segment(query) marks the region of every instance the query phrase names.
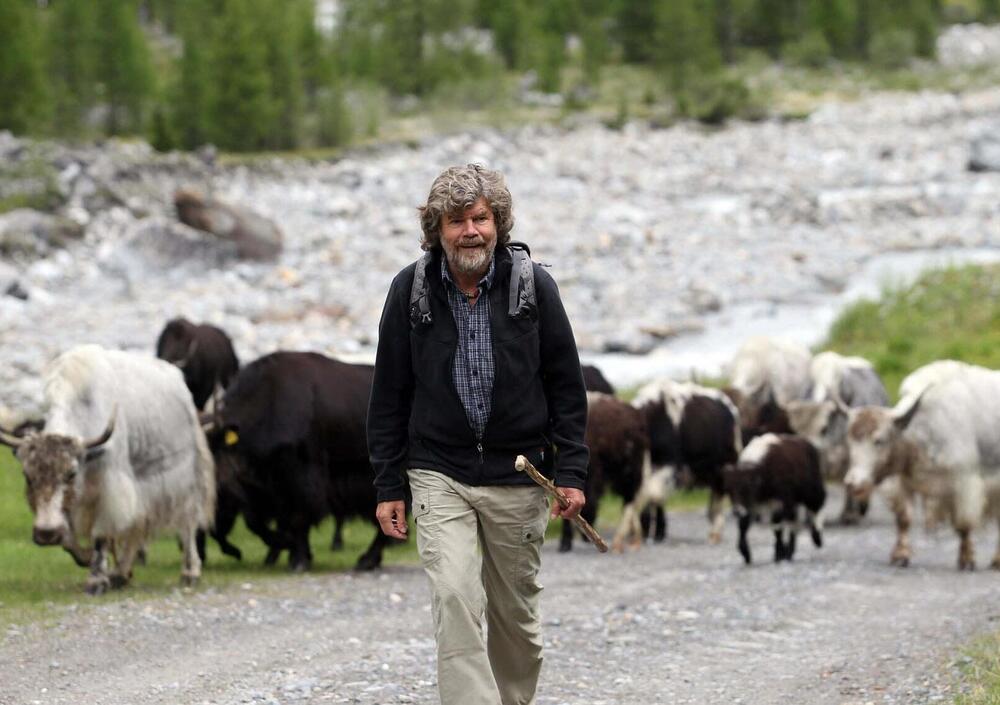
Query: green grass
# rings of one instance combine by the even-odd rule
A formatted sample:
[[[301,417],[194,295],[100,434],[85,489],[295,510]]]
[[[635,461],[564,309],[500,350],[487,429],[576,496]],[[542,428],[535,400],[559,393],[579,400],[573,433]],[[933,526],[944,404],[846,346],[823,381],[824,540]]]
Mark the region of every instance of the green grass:
[[[24,483],[19,465],[7,448],[0,447],[0,625],[47,619],[54,613],[54,606],[93,601],[82,592],[87,571],[75,565],[69,555],[59,548],[42,548],[33,544],[31,538],[32,517],[24,495]],[[208,557],[199,589],[219,588],[287,576],[286,553],[278,566],[266,567],[262,565],[266,551],[264,544],[239,521],[229,539],[243,550],[242,562],[222,555],[213,541],[208,541]],[[163,537],[149,545],[147,564],[135,566],[133,581],[125,591],[109,593],[101,601],[129,598],[153,599],[173,593],[179,587],[180,551],[174,537]],[[332,521],[326,520],[310,534],[314,557],[313,572],[322,574],[350,570],[373,538],[373,526],[361,520],[349,521],[344,530],[345,549],[331,552]],[[607,534],[613,531],[621,512],[621,501],[616,496],[606,496],[596,525]],[[418,564],[414,541],[388,548],[384,559],[386,564]],[[703,507],[707,504],[707,493],[697,492],[675,494],[668,506],[675,511]],[[547,534],[549,538],[559,537],[560,522],[550,522]]]
[[[82,591],[87,571],[76,566],[68,554],[58,548],[44,548],[34,545],[31,540],[32,518],[24,494],[24,484],[19,465],[6,448],[0,448],[0,624],[44,618],[54,605],[90,600]],[[243,550],[243,561],[238,561],[222,555],[213,541],[209,540],[207,564],[203,573],[201,586],[224,588],[229,585],[288,575],[284,557],[278,566],[264,567],[262,563],[266,551],[263,543],[239,521],[229,538]],[[105,596],[102,600],[124,597],[154,598],[169,594],[179,587],[180,553],[176,539],[171,536],[158,539],[149,546],[147,564],[136,566],[132,583],[127,590]],[[329,519],[311,533],[311,541],[314,554],[313,571],[319,573],[349,570],[374,536],[372,526],[359,520],[347,523],[344,532],[345,550],[332,552],[328,546],[332,537],[332,523]],[[415,551],[410,544],[388,548],[385,561],[396,564],[416,562]]]
[[[926,272],[910,287],[887,287],[879,301],[860,301],[844,311],[832,326],[829,338],[821,347],[834,350],[842,354],[859,355],[873,361],[891,395],[895,395],[902,379],[916,368],[938,359],[956,359],[992,368],[1000,368],[1000,265],[958,267]]]
[[[965,661],[961,668],[963,692],[955,697],[955,705],[1000,705],[1000,632],[983,638],[966,650]]]

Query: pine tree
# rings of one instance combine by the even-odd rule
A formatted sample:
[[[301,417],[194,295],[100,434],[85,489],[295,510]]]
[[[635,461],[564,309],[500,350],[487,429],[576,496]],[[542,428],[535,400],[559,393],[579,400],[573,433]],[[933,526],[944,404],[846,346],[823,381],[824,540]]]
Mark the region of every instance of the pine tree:
[[[211,42],[216,18],[205,3],[194,0],[188,0],[177,20],[179,33],[183,46],[183,52],[179,60],[177,81],[172,90],[171,123],[179,145],[186,149],[195,149],[211,140],[211,94],[213,87],[213,78],[210,65]]]
[[[326,43],[316,24],[315,6],[313,0],[299,0],[296,4],[296,12],[294,20],[298,58],[303,84],[303,88],[309,107],[315,108],[318,92],[322,86],[330,82],[332,75],[332,68],[329,55],[326,50]]]
[[[665,72],[670,89],[676,93],[683,91],[695,76],[703,76],[717,72],[721,66],[721,57],[714,29],[711,9],[707,3],[711,0],[660,0],[656,5],[656,54],[658,66]]]
[[[47,110],[46,94],[43,76],[43,69],[39,49],[39,31],[37,10],[22,0],[0,0],[0,128],[22,133],[39,130]]]
[[[381,57],[379,75],[382,83],[395,93],[421,95],[426,93],[428,86],[425,74],[425,58],[424,54],[425,38],[428,31],[423,0],[390,0],[382,9],[384,34],[379,46]]]
[[[617,15],[617,36],[622,48],[625,60],[634,63],[649,63],[655,59],[657,40],[657,7],[663,3],[655,3],[648,0],[620,0]]]
[[[85,114],[93,106],[95,94],[95,62],[96,42],[92,0],[61,0],[52,7],[47,40],[47,54],[49,74],[53,97],[54,121],[54,131],[60,135],[75,136],[81,132]]]
[[[842,58],[850,57],[855,52],[854,39],[854,31],[856,24],[856,8],[854,0],[811,0],[807,13],[808,18],[807,23],[810,29],[817,30],[821,32],[835,55]]]
[[[303,91],[297,31],[296,15],[294,5],[299,4],[298,0],[292,0],[287,4],[257,4],[258,34],[263,37],[266,45],[267,63],[271,89],[270,101],[272,123],[268,131],[267,147],[277,149],[291,149],[299,145],[303,107]]]
[[[212,34],[211,60],[213,64],[209,132],[213,142],[222,149],[247,151],[262,149],[268,144],[268,128],[272,123],[271,84],[268,72],[266,46],[256,34],[251,0],[224,0],[220,16]]]
[[[96,77],[102,89],[106,110],[105,131],[111,135],[141,131],[145,120],[145,113],[151,96],[154,92],[153,76],[149,51],[144,34],[139,26],[137,5],[134,0],[92,0],[96,13]]]
[[[586,80],[590,83],[597,85],[601,69],[608,60],[609,54],[609,45],[607,37],[606,24],[608,18],[602,10],[602,4],[593,0],[584,0],[583,13],[580,23],[579,33],[582,45],[583,69]]]

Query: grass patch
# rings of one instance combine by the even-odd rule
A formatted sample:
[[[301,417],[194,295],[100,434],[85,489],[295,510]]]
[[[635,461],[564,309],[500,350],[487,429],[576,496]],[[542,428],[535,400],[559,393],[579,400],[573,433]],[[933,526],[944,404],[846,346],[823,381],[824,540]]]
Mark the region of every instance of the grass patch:
[[[961,667],[962,691],[955,699],[955,705],[1000,705],[1000,632],[980,640],[966,650],[964,663]]]
[[[87,571],[76,566],[68,554],[57,548],[41,548],[31,542],[32,517],[24,496],[24,484],[19,465],[6,448],[0,448],[0,567],[0,624],[29,621],[44,618],[54,605],[87,601],[82,591]],[[229,538],[243,550],[243,561],[237,561],[221,554],[214,542],[209,539],[207,563],[202,578],[202,586],[222,588],[234,584],[288,575],[284,558],[278,566],[266,567],[262,565],[266,550],[264,544],[244,526],[241,519]],[[146,598],[162,597],[178,589],[180,572],[180,551],[174,536],[164,536],[147,547],[147,565],[137,565],[129,588],[119,593],[113,593],[99,599]],[[333,527],[330,519],[311,533],[315,574],[350,570],[373,537],[373,526],[360,520],[349,522],[344,529],[345,549],[335,552],[330,550]],[[416,553],[412,543],[389,548],[385,556],[386,563],[416,563]]]
[[[991,368],[1000,368],[1000,265],[977,266],[973,265],[926,272],[910,287],[886,287],[879,301],[862,300],[845,310],[834,323],[828,339],[821,347],[845,354],[862,356],[872,361],[891,394],[895,394],[902,379],[918,367],[939,359],[955,359]]]

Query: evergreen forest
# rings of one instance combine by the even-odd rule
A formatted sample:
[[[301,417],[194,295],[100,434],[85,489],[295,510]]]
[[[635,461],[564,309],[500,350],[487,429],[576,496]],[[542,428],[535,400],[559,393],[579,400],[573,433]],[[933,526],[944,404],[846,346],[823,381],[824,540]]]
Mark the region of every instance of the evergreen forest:
[[[852,65],[892,68],[934,58],[936,36],[947,22],[1000,20],[1000,0],[519,0],[33,0],[0,0],[0,128],[21,134],[77,139],[135,135],[149,140],[159,149],[192,149],[209,142],[226,151],[264,151],[338,146],[378,133],[379,112],[416,113],[444,106],[459,110],[487,109],[514,89],[542,101],[554,95],[562,107],[586,107],[603,72],[615,67],[640,66],[655,76],[657,92],[648,99],[669,101],[675,114],[719,122],[748,104],[751,87],[731,69],[750,57],[807,66]]]

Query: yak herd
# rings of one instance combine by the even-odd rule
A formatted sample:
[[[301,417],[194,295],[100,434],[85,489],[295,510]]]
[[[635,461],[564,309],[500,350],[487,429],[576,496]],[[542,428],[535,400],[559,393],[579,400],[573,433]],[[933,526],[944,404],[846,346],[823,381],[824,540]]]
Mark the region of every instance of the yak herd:
[[[36,545],[62,547],[89,573],[85,587],[92,595],[126,585],[147,541],[158,532],[176,531],[183,552],[181,580],[190,585],[200,577],[207,531],[226,555],[240,560],[242,551],[227,538],[238,516],[267,545],[266,563],[275,563],[286,550],[293,571],[311,568],[309,532],[328,515],[334,517],[333,549],[342,548],[342,523],[353,516],[372,521],[373,540],[355,566],[363,571],[379,567],[388,539],[379,532],[374,517],[376,499],[366,445],[365,421],[374,368],[307,352],[274,352],[241,367],[229,337],[218,328],[177,319],[168,323],[156,342],[156,357],[86,345],[68,350],[48,365],[44,374],[45,417],[0,432],[0,443],[12,446],[23,468]],[[738,526],[737,549],[748,564],[752,559],[746,533],[755,521],[765,520],[773,529],[775,561],[793,560],[799,528],[807,527],[814,545],[823,545],[825,482],[843,482],[846,492],[839,518],[845,524],[862,522],[873,490],[880,486],[896,518],[897,536],[890,562],[905,567],[911,559],[909,532],[917,506],[929,520],[950,521],[959,538],[958,568],[971,569],[976,565],[970,533],[990,517],[1000,525],[1000,372],[953,361],[939,361],[919,369],[904,380],[895,407],[870,362],[826,351],[814,356],[798,345],[762,338],[749,340],[730,363],[730,387],[720,389],[660,378],[639,388],[630,402],[623,401],[596,367],[582,367],[588,393],[587,444],[592,455],[583,517],[593,522],[604,493],[618,494],[624,505],[613,543],[618,550],[667,537],[666,499],[676,487],[708,489],[708,543],[722,540],[727,498]],[[559,549],[571,551],[574,530],[565,522]],[[1000,569],[1000,546],[991,564]]]

